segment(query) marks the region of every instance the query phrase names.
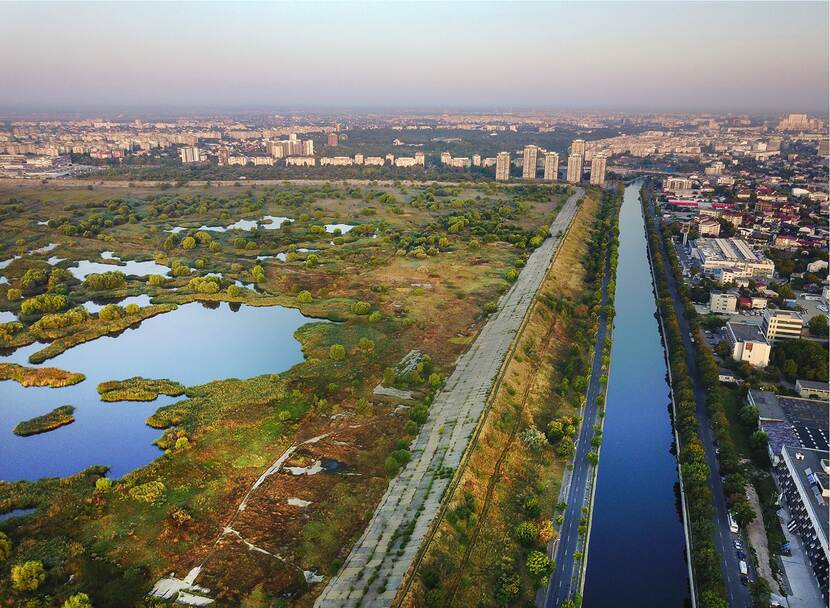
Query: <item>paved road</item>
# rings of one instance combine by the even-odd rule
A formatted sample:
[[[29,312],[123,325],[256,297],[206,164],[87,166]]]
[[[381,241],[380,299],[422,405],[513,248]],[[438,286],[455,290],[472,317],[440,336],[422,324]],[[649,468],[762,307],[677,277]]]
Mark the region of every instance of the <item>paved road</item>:
[[[730,532],[727,516],[727,506],[719,471],[719,466],[714,444],[714,434],[709,423],[705,402],[706,393],[698,370],[694,347],[689,334],[690,330],[688,322],[684,315],[684,307],[679,295],[675,278],[668,266],[666,244],[658,230],[661,251],[666,261],[668,285],[671,294],[684,343],[689,374],[692,380],[699,426],[698,430],[710,469],[709,485],[713,498],[715,513],[715,545],[720,555],[729,606],[740,608],[751,606],[751,597],[748,587],[743,586],[740,580],[739,561],[732,541],[739,537]],[[653,199],[650,204],[650,219],[655,216]],[[754,579],[755,574],[752,570],[752,565],[747,559],[750,572]]]
[[[436,514],[444,491],[450,481],[446,476],[439,477],[435,474],[446,467],[456,469],[483,410],[490,391],[505,357],[562,239],[556,235],[568,228],[584,190],[578,187],[576,193],[568,199],[550,227],[551,237],[532,253],[514,285],[500,300],[498,309],[487,322],[472,345],[459,359],[455,369],[432,404],[429,417],[411,446],[412,460],[390,484],[366,529],[351,551],[339,574],[331,580],[314,605],[319,608],[376,607],[389,606],[395,597],[397,590]]]
[[[596,397],[605,391],[599,380],[602,375],[603,348],[607,333],[605,307],[608,295],[607,291],[610,275],[607,257],[602,289],[602,311],[599,316],[599,329],[597,334],[591,376],[586,395],[586,403],[583,413],[583,421],[580,426],[575,454],[573,471],[563,479],[564,487],[560,495],[567,504],[556,550],[553,557],[556,562],[556,567],[550,578],[546,591],[537,595],[537,607],[555,608],[581,590],[578,574],[581,563],[574,560],[573,555],[579,546],[580,538],[578,532],[583,507],[588,505],[593,477],[594,468],[585,457],[592,448],[591,441],[594,435],[593,427],[597,419]]]

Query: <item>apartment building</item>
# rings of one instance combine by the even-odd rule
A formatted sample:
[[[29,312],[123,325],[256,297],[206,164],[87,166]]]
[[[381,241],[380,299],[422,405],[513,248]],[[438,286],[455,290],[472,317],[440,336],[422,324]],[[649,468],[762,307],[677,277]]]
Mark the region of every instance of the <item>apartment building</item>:
[[[543,179],[546,181],[558,181],[559,163],[559,154],[555,152],[546,152],[544,156],[544,170]]]
[[[767,339],[771,343],[783,339],[795,339],[800,338],[803,329],[804,321],[800,314],[794,311],[775,309],[765,309],[762,321],[762,329]]]
[[[800,537],[806,554],[824,598],[825,606],[828,601],[828,563],[830,559],[830,549],[828,545],[828,505],[830,501],[830,464],[827,452],[813,449],[797,448],[784,445],[781,450],[781,457],[775,467],[775,471],[782,497],[786,503],[791,519],[787,526],[790,531]]]
[[[528,145],[524,147],[523,156],[523,165],[522,178],[526,180],[535,180],[537,167],[537,156],[538,148],[534,145]]]
[[[498,153],[496,160],[496,164],[495,179],[498,181],[508,181],[510,172],[510,154],[505,151]]]
[[[582,172],[583,156],[573,153],[569,155],[568,160],[566,180],[570,183],[577,184],[581,182],[582,176]]]
[[[729,321],[726,325],[726,339],[732,350],[732,356],[735,361],[745,362],[754,367],[766,367],[769,363],[771,347],[768,341],[757,325]]]
[[[709,304],[710,312],[724,314],[735,314],[737,309],[738,295],[734,293],[726,293],[710,292],[710,300]]]

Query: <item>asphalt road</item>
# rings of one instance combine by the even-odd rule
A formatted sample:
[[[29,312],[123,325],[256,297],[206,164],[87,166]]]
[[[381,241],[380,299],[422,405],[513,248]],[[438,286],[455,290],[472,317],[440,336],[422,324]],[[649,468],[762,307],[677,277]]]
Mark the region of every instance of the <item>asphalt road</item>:
[[[690,337],[690,327],[684,315],[684,307],[679,295],[673,273],[669,271],[667,275],[669,290],[671,294],[684,343],[689,374],[692,381],[699,427],[699,433],[710,469],[709,485],[712,493],[715,512],[715,545],[720,555],[729,606],[736,608],[750,607],[752,603],[749,589],[741,583],[738,557],[733,543],[735,539],[740,538],[746,550],[744,539],[730,532],[727,516],[727,507],[722,482],[720,478],[718,460],[714,444],[714,434],[710,426],[705,404],[705,390],[696,362],[694,346]],[[658,231],[661,250],[668,268],[666,245],[661,235]],[[749,560],[747,562],[750,574],[754,579],[756,575]],[[651,217],[654,217],[654,203],[652,200],[650,210]]]
[[[497,311],[491,316],[467,351],[460,357],[456,366],[432,404],[429,417],[411,446],[412,460],[390,483],[364,532],[353,547],[338,575],[331,579],[313,606],[317,608],[383,607],[391,605],[403,580],[431,526],[450,480],[439,471],[459,468],[468,443],[475,430],[501,366],[578,207],[577,203],[585,191],[578,188],[566,202],[550,226],[551,237],[533,252],[513,285],[501,299]]]
[[[565,488],[560,494],[567,504],[556,550],[553,557],[556,562],[556,567],[550,578],[546,591],[537,597],[537,607],[555,608],[581,590],[577,574],[581,563],[574,561],[573,555],[579,545],[580,538],[578,532],[583,506],[587,506],[590,496],[590,485],[593,475],[594,467],[588,462],[586,455],[592,449],[591,442],[594,435],[594,425],[597,419],[596,397],[605,391],[599,380],[602,375],[603,348],[607,333],[605,307],[607,300],[607,292],[610,276],[607,257],[602,289],[602,311],[599,316],[599,329],[597,335],[590,379],[586,395],[586,404],[582,413],[583,419],[578,435],[573,470],[563,481]]]

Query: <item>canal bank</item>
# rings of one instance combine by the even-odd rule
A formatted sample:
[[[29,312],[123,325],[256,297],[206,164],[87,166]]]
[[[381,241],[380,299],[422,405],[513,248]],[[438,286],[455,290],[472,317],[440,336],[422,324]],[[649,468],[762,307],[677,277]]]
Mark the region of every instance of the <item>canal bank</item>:
[[[682,607],[690,601],[686,543],[677,490],[679,484],[670,411],[670,389],[666,380],[668,371],[658,321],[643,220],[639,198],[640,183],[636,182],[626,187],[620,218],[619,261],[616,278],[616,309],[605,425],[597,482],[584,594],[584,605],[593,608],[628,606]]]

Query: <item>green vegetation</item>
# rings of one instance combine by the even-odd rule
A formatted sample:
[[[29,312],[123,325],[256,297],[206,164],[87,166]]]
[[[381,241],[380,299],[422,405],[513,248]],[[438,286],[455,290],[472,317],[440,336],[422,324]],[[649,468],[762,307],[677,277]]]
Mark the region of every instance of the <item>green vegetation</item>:
[[[116,481],[100,467],[66,479],[0,484],[0,512],[36,506],[34,514],[2,524],[10,539],[9,564],[41,560],[47,577],[34,593],[13,591],[8,568],[0,571],[0,597],[62,604],[83,592],[97,608],[140,606],[150,585],[171,570],[181,575],[192,559],[210,552],[220,531],[251,485],[289,446],[331,430],[332,437],[299,449],[292,464],[303,467],[322,457],[333,458],[357,474],[348,476],[331,473],[303,478],[303,518],[265,516],[295,494],[284,484],[266,480],[252,496],[245,514],[246,538],[284,557],[296,569],[233,545],[211,557],[210,586],[220,605],[254,605],[290,594],[309,605],[320,586],[308,586],[298,573],[305,569],[334,574],[384,492],[390,476],[409,466],[408,445],[430,413],[431,400],[485,319],[485,304],[497,301],[532,250],[543,242],[539,228],[549,225],[566,190],[557,185],[445,184],[370,185],[325,184],[226,185],[74,189],[52,184],[15,189],[12,194],[27,201],[1,215],[0,248],[17,253],[16,237],[59,243],[62,260],[52,269],[42,256],[22,256],[3,270],[10,284],[0,288],[0,309],[17,313],[19,321],[0,325],[0,339],[7,348],[46,341],[30,360],[39,363],[78,344],[120,331],[186,303],[300,307],[304,314],[337,322],[305,324],[295,334],[306,358],[284,374],[218,380],[186,389],[140,378],[107,384],[103,399],[149,398],[164,391],[182,396],[149,416],[147,423],[161,430],[159,458]],[[79,261],[99,258],[103,242],[122,260],[152,260],[172,269],[168,277],[123,275],[118,268],[79,281],[65,270]],[[207,233],[198,227],[259,218],[267,214],[293,218],[279,228]],[[413,392],[411,407],[402,411],[372,394],[389,367],[393,386]],[[557,325],[556,350],[577,336],[582,350],[590,327],[590,311],[570,330]],[[524,593],[531,588],[524,555],[503,575],[506,590],[517,575]],[[551,449],[544,445],[537,452],[521,448],[536,468],[560,473],[559,459],[544,468]],[[536,525],[538,544],[555,532],[542,512],[521,516]],[[412,370],[394,370],[411,350],[427,353]],[[335,236],[311,227],[348,222],[355,229]],[[572,404],[556,392],[556,417],[574,413]],[[152,297],[152,306],[120,305],[117,301],[140,295]],[[108,301],[98,314],[87,313],[84,303]],[[473,525],[476,513],[459,509],[458,520]],[[527,494],[547,495],[548,490],[528,486]],[[50,216],[47,227],[32,220]],[[532,475],[521,473],[522,487]]]
[[[605,272],[615,270],[619,198],[590,191],[543,284],[526,324],[486,414],[466,465],[457,472],[444,515],[428,547],[406,599],[414,605],[529,606],[555,565],[545,554],[546,544],[555,538],[564,519],[547,506],[556,504],[562,476],[574,451],[574,438],[581,420],[578,415],[588,383],[602,297],[602,283]],[[608,323],[613,317],[613,280],[609,290]],[[388,370],[385,385],[395,380],[395,370]],[[610,348],[610,339],[601,347]]]
[[[110,402],[115,401],[153,401],[161,394],[171,396],[179,396],[185,393],[185,388],[180,383],[165,379],[159,380],[134,377],[125,380],[104,382],[99,384],[97,389],[102,401]]]
[[[32,368],[12,363],[0,363],[0,380],[13,380],[25,387],[37,386],[38,387],[47,386],[55,388],[77,384],[85,379],[85,374],[69,372],[53,367]]]
[[[48,413],[20,423],[14,428],[14,434],[21,436],[28,436],[47,432],[72,423],[76,420],[73,414],[75,409],[73,406],[65,405],[54,409]]]

